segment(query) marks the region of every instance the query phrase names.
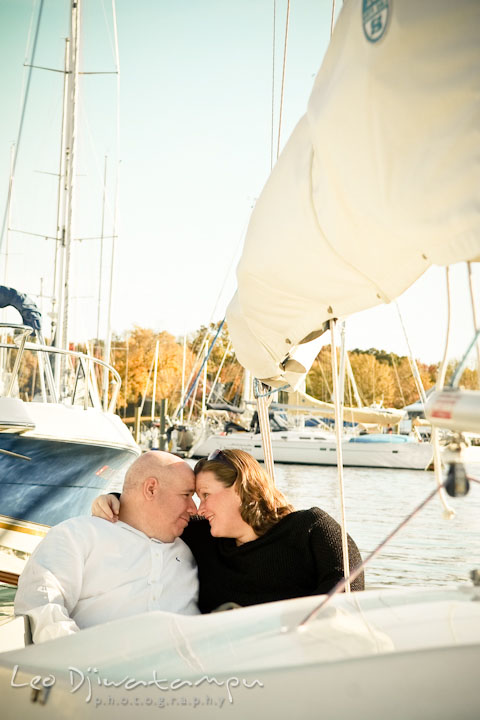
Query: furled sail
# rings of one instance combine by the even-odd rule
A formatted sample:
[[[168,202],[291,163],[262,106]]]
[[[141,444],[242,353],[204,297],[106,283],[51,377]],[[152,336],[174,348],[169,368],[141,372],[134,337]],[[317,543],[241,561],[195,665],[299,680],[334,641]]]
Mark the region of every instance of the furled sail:
[[[343,420],[346,422],[359,423],[363,425],[370,425],[384,427],[397,425],[405,416],[405,411],[401,409],[390,408],[356,407],[342,407]],[[289,403],[287,407],[298,412],[305,412],[311,414],[318,414],[324,417],[331,418],[335,418],[335,407],[333,403],[328,403],[317,399],[304,392],[298,390],[289,394]]]
[[[239,361],[257,377],[275,386],[288,382],[294,388],[317,354],[324,323],[397,298],[431,266],[480,259],[480,2],[476,0],[347,0],[341,12],[328,50],[317,76],[305,116],[298,122],[253,211],[238,272],[238,289],[227,312],[229,330]]]

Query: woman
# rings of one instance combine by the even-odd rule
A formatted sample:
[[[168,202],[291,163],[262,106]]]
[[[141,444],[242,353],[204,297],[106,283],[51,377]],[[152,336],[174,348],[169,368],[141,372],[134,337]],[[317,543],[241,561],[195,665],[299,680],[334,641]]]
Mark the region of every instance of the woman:
[[[315,507],[308,510],[295,511],[256,460],[247,453],[240,450],[217,450],[207,458],[198,461],[194,469],[197,495],[200,499],[199,515],[209,521],[195,520],[191,521],[182,536],[197,560],[200,588],[199,607],[202,613],[210,612],[224,603],[234,603],[243,606],[309,595],[327,593],[343,576],[341,529],[337,522],[323,510]],[[349,559],[351,571],[361,563],[361,556],[353,540],[349,538]],[[352,584],[352,590],[362,590],[364,586],[363,572]],[[105,515],[98,504],[93,509],[94,514]]]

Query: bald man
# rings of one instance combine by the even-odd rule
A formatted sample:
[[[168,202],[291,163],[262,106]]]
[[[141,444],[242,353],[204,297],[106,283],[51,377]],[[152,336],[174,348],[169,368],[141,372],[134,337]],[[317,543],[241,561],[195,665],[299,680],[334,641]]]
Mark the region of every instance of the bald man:
[[[162,610],[186,614],[197,614],[198,584],[196,563],[190,550],[180,537],[196,509],[192,499],[195,489],[194,474],[188,464],[170,453],[154,451],[146,453],[135,460],[127,472],[122,493],[122,503],[118,521],[114,524],[96,517],[78,517],[67,520],[52,528],[33,553],[20,577],[15,602],[15,614],[30,616],[33,641],[37,643],[78,632],[82,628],[151,610]]]

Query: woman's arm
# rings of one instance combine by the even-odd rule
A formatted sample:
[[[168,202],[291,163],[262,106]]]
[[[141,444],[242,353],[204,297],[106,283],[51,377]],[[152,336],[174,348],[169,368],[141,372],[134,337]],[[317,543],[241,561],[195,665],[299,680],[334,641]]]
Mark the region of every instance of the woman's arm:
[[[317,572],[316,591],[319,594],[327,593],[344,577],[341,527],[333,518],[326,513],[322,513],[323,517],[319,518],[311,530],[310,537],[310,544]],[[362,560],[359,550],[352,538],[348,535],[348,548],[350,573],[361,564]],[[351,590],[364,590],[364,573],[362,572],[351,584]]]

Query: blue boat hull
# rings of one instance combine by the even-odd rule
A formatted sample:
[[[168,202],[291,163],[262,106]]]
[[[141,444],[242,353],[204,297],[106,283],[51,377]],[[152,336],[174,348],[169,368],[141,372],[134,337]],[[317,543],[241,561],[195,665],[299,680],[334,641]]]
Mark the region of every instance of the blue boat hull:
[[[30,461],[0,453],[0,514],[14,518],[50,526],[76,515],[89,513],[92,501],[110,485],[120,483],[129,464],[135,459],[136,455],[132,450],[120,447],[116,448],[90,444],[57,441],[0,432],[0,448],[26,456]]]

